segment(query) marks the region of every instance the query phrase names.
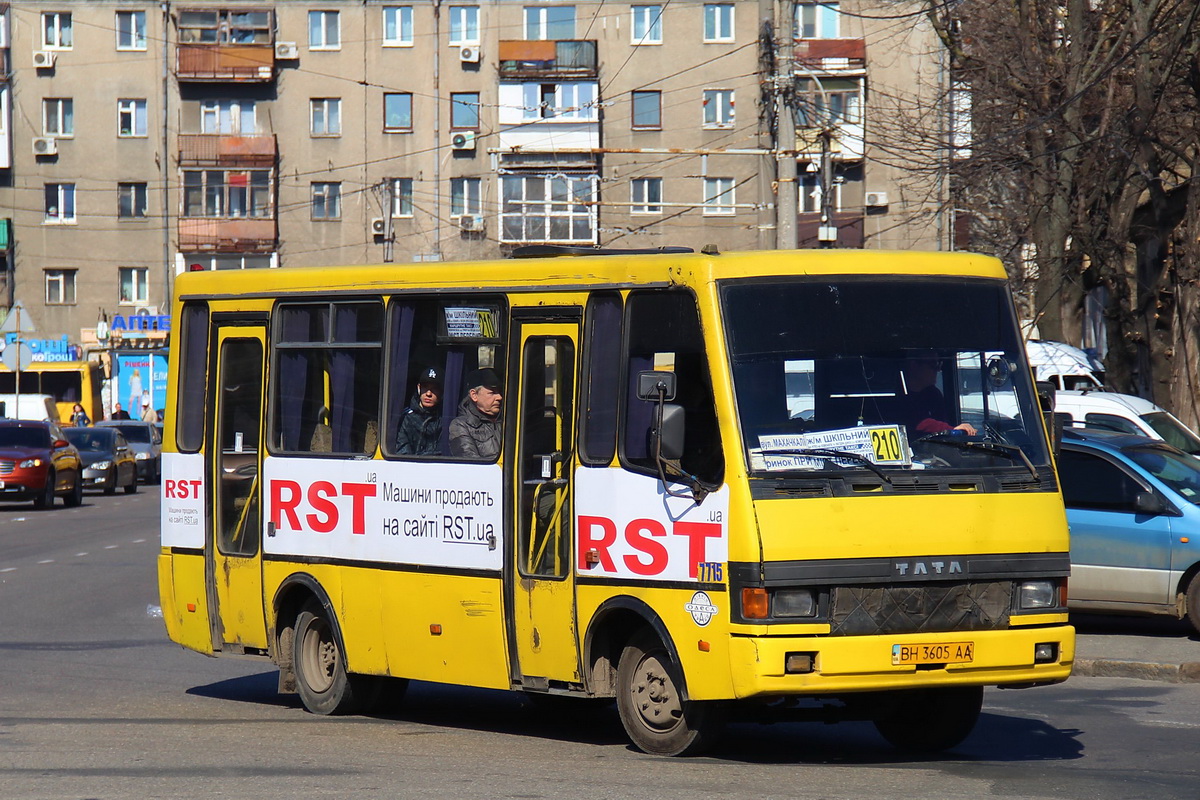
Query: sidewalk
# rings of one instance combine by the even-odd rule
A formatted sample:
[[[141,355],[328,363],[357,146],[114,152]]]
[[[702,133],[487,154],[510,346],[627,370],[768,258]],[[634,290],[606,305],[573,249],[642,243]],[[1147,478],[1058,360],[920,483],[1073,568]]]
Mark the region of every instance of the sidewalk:
[[[1120,677],[1173,682],[1200,682],[1200,638],[1187,623],[1166,617],[1100,615],[1096,614],[1072,614],[1071,621],[1076,628],[1076,657],[1073,676],[1098,677]]]

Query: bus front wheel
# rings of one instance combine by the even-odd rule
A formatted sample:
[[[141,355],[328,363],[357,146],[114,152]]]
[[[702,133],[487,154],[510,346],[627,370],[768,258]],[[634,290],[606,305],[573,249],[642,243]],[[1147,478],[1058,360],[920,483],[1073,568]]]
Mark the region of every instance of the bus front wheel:
[[[912,752],[933,753],[949,749],[961,743],[972,731],[981,712],[983,696],[983,686],[951,687],[900,691],[881,696],[881,708],[873,720],[877,730],[888,742],[899,749]]]
[[[710,747],[719,735],[723,724],[723,708],[719,703],[692,701],[684,698],[679,670],[663,643],[653,634],[643,633],[632,640],[623,650],[618,667],[617,703],[622,724],[635,746],[648,754],[673,756],[696,754]]]
[[[293,666],[295,673],[297,691],[305,707],[312,713],[326,715],[354,713],[363,705],[368,688],[367,679],[358,680],[346,672],[344,657],[336,632],[323,607],[315,601],[304,607],[296,619],[293,643]]]

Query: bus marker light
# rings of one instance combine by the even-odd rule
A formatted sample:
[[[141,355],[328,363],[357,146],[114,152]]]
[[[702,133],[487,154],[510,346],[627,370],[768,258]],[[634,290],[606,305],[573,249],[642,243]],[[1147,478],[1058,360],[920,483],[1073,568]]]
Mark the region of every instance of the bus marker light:
[[[442,635],[442,625],[434,623],[430,625],[430,631],[431,635],[438,636]]]
[[[759,587],[748,587],[742,589],[742,614],[745,619],[766,619],[769,615],[769,609],[768,594],[765,588]]]
[[[598,549],[594,548],[590,548],[585,555],[585,566],[589,568],[593,567],[600,563],[600,557]]]
[[[190,602],[186,604],[187,611],[194,613],[196,610],[196,604]]]
[[[785,655],[785,673],[790,674],[806,674],[814,671],[815,653],[809,652],[792,652]]]
[[[698,650],[701,652],[710,652],[711,646],[709,642],[702,640],[698,640]]]

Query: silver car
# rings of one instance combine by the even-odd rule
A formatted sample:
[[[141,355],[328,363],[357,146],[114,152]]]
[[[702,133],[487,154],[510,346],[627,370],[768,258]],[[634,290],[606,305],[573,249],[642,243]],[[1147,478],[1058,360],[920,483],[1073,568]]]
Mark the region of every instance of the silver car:
[[[161,428],[151,422],[129,420],[99,421],[95,427],[113,427],[119,429],[133,451],[137,464],[138,475],[142,482],[158,484],[161,479]]]

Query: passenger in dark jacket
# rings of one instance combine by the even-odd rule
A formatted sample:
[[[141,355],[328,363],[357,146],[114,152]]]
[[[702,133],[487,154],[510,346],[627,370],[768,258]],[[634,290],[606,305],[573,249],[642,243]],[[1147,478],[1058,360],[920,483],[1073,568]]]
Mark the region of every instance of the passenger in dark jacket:
[[[396,450],[398,454],[417,455],[441,455],[442,416],[441,411],[442,385],[441,376],[435,368],[428,368],[422,372],[412,399],[402,414],[396,435]]]
[[[501,446],[501,428],[500,413],[502,398],[500,379],[493,369],[479,369],[468,374],[466,380],[468,393],[459,406],[459,415],[449,425],[450,452],[452,456],[477,460],[493,460],[498,456]]]

